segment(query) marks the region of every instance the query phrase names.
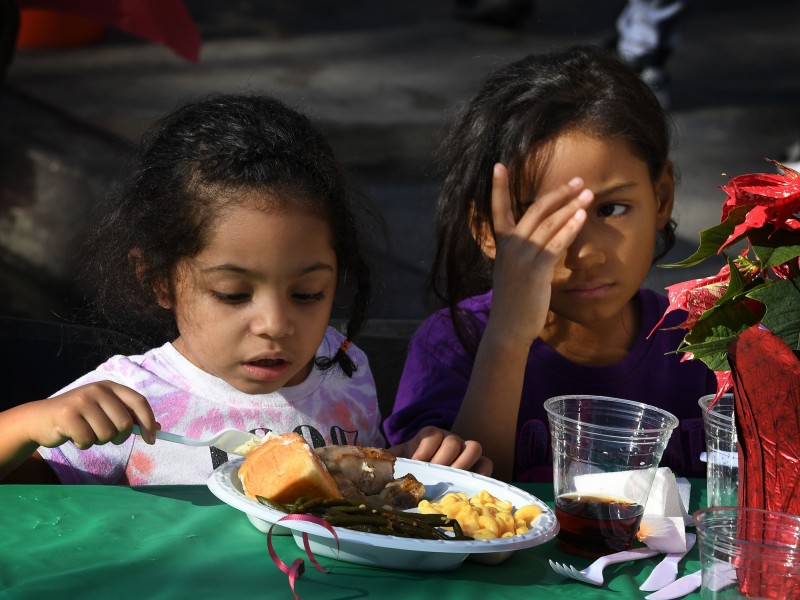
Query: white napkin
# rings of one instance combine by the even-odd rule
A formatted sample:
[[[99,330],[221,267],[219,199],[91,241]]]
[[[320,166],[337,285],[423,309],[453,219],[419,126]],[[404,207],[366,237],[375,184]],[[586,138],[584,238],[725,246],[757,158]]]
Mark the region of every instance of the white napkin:
[[[681,517],[684,525],[693,525],[693,520],[687,511],[691,487],[689,481],[684,478],[678,479],[668,467],[662,467],[657,469],[645,509],[645,514],[657,515],[671,517]]]
[[[666,553],[673,552],[684,552],[686,545],[685,528],[693,522],[687,511],[690,489],[689,480],[682,479],[680,484],[671,470],[665,466],[657,470],[648,498],[643,517],[637,537],[649,547]]]
[[[666,553],[684,551],[686,546],[685,527],[692,524],[692,520],[687,511],[690,489],[689,481],[682,478],[680,484],[669,467],[657,468],[645,507],[644,514],[637,537],[650,548]],[[638,493],[646,484],[645,471],[624,471],[612,473],[595,473],[575,476],[575,491],[579,493],[609,493],[614,489],[614,495],[632,498],[640,497]]]

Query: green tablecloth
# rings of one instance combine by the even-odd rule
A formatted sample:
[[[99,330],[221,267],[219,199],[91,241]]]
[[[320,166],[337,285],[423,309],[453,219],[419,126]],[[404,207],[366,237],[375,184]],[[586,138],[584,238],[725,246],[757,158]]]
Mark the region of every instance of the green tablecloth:
[[[13,600],[56,598],[132,600],[171,599],[293,598],[286,577],[273,563],[267,552],[266,536],[254,528],[243,514],[216,499],[204,486],[155,486],[151,487],[0,485],[0,598]],[[456,571],[428,572],[384,570],[319,558],[330,573],[320,573],[306,560],[306,571],[297,583],[297,591],[302,600],[365,598],[474,598],[483,600],[501,598],[643,598],[646,594],[637,588],[658,561],[658,557],[607,567],[607,584],[601,588],[566,580],[551,570],[547,559],[569,562],[583,569],[590,561],[561,553],[553,540],[535,548],[519,551],[501,565],[489,566],[466,561]],[[291,537],[273,536],[274,548],[287,564],[304,554]],[[552,485],[526,484],[519,486],[552,504]],[[705,498],[705,480],[693,480],[691,508],[699,507]],[[700,568],[696,548],[680,566],[679,575]],[[699,598],[698,592],[686,598]]]

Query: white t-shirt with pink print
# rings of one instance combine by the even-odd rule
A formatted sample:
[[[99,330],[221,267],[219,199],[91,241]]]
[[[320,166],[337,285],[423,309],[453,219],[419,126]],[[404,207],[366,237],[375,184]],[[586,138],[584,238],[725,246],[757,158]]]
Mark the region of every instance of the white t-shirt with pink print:
[[[347,377],[335,366],[325,372],[315,368],[304,382],[269,394],[251,395],[238,391],[222,380],[196,367],[180,354],[170,342],[141,355],[113,357],[97,368],[64,388],[62,392],[93,381],[109,380],[131,387],[147,398],[163,430],[202,439],[224,428],[235,428],[263,435],[268,431],[279,433],[294,431],[301,434],[312,446],[339,444],[384,447],[385,442],[380,430],[380,417],[374,380],[364,353],[352,344],[347,352],[358,367],[352,378]],[[57,448],[39,448],[39,452],[64,484],[121,484],[125,485],[204,484],[213,470],[231,457],[217,448],[195,447],[159,440],[153,445],[146,444],[140,436],[132,436],[121,445],[105,444],[81,450],[69,442]],[[343,340],[343,335],[329,327],[317,355],[332,356]]]

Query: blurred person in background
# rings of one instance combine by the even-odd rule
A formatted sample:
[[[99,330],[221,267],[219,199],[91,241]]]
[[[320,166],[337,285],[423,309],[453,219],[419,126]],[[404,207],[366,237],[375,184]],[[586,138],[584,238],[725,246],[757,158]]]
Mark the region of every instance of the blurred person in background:
[[[643,80],[653,89],[662,105],[666,108],[670,107],[669,86],[670,78],[666,65],[679,40],[679,26],[691,4],[691,0],[628,0],[617,18],[616,25],[617,34],[612,47],[633,66]]]
[[[605,44],[626,59],[653,90],[664,108],[670,107],[669,87],[670,79],[666,65],[679,40],[679,27],[693,0],[627,0],[615,20],[615,32]],[[520,26],[535,10],[535,0],[455,0],[455,17],[510,28]]]

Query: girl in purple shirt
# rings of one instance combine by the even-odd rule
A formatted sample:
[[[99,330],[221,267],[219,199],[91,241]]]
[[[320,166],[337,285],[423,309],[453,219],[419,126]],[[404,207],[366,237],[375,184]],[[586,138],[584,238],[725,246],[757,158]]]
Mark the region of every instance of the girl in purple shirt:
[[[668,410],[681,419],[662,462],[680,475],[696,476],[705,474],[699,456],[704,444],[698,397],[715,390],[714,376],[702,363],[682,360],[674,351],[684,334],[665,323],[651,334],[666,308],[666,299],[641,287],[652,264],[674,245],[674,170],[669,158],[670,134],[667,117],[654,94],[622,60],[598,48],[577,47],[561,52],[528,56],[493,73],[453,127],[444,145],[445,179],[438,206],[436,249],[430,287],[445,307],[427,319],[412,339],[394,410],[383,426],[391,443],[408,439],[425,425],[436,425],[482,443],[484,454],[495,462],[495,476],[505,480],[544,481],[552,479],[550,441],[543,401],[555,395],[589,393],[641,401]]]

